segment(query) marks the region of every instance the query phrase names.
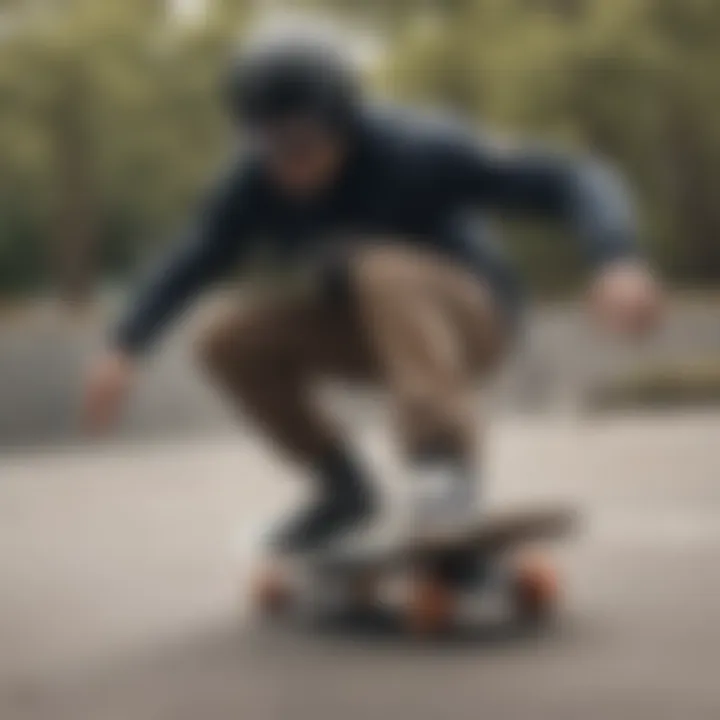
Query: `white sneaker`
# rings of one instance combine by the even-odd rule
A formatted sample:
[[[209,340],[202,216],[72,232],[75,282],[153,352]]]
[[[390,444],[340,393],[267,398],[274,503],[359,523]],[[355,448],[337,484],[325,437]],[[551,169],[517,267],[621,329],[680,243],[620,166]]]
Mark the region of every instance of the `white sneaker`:
[[[434,463],[416,469],[411,477],[410,498],[410,530],[412,536],[427,539],[432,539],[463,532],[477,522],[478,512],[474,478],[467,472],[458,469],[455,464],[443,463]]]

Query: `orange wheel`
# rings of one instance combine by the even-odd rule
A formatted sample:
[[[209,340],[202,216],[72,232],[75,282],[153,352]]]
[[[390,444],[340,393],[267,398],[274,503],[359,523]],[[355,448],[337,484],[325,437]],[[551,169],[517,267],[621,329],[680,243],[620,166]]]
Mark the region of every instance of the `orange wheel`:
[[[456,606],[456,598],[451,589],[438,578],[429,573],[419,573],[411,582],[407,611],[408,626],[411,632],[417,635],[426,636],[438,635],[450,629],[454,619]]]
[[[523,622],[537,624],[551,619],[554,615],[559,604],[560,594],[560,585],[556,568],[545,558],[539,555],[520,557],[516,562],[514,570],[514,578],[512,587],[514,608],[518,618]]]
[[[293,601],[293,595],[288,576],[278,567],[267,567],[262,569],[254,579],[252,591],[253,606],[264,615],[277,616],[289,610]]]

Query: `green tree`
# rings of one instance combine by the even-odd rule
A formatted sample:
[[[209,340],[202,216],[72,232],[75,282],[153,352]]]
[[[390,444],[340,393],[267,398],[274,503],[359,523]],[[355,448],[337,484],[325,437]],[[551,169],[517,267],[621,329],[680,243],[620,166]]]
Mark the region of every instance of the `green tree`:
[[[142,0],[75,1],[47,6],[40,15],[25,15],[0,45],[0,96],[7,111],[0,118],[0,162],[5,169],[0,188],[0,200],[13,219],[0,228],[5,254],[22,257],[28,254],[19,246],[31,236],[46,260],[44,272],[35,269],[35,279],[49,278],[65,299],[84,301],[107,262],[125,267],[148,239],[162,235],[184,210],[211,166],[217,162],[226,134],[217,98],[217,71],[247,9],[240,3],[227,3],[192,27],[181,25],[165,12],[165,3]]]

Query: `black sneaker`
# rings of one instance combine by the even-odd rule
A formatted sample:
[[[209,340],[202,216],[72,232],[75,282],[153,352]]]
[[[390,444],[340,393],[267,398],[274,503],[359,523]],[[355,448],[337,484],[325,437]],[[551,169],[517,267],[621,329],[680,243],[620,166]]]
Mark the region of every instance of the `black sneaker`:
[[[295,514],[287,521],[270,537],[270,545],[272,549],[282,554],[306,553],[326,548],[349,532],[358,530],[369,522],[375,514],[377,504],[373,492],[366,486],[351,489],[345,488],[343,493],[322,496]]]

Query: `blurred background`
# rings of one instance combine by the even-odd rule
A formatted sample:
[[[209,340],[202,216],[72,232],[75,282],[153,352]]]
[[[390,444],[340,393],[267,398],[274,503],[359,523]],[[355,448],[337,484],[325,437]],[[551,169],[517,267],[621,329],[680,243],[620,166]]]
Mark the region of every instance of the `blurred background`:
[[[705,403],[720,400],[720,330],[717,326],[715,289],[720,273],[720,97],[713,70],[720,56],[720,11],[712,0],[427,0],[295,2],[232,0],[3,1],[0,11],[0,330],[1,446],[60,440],[72,435],[67,413],[84,347],[101,336],[102,321],[142,266],[191,218],[199,194],[222,163],[232,136],[218,97],[219,76],[229,52],[257,21],[304,11],[319,22],[331,21],[346,34],[378,96],[454,110],[509,140],[526,137],[596,151],[615,162],[632,181],[644,221],[646,250],[673,289],[669,333],[643,356],[592,345],[571,307],[584,278],[573,244],[553,230],[505,222],[505,235],[536,299],[553,301],[531,324],[534,341],[505,395],[533,408],[559,402],[580,404]],[[153,390],[142,432],[171,425],[207,427],[213,413],[194,410],[197,396],[177,377],[170,350],[160,358],[170,391]],[[568,342],[587,352],[566,353]]]
[[[481,700],[504,716],[571,717],[603,704],[614,717],[718,717],[720,702],[714,676],[720,643],[720,453],[720,83],[720,5],[714,0],[340,0],[283,2],[240,0],[1,0],[0,5],[0,717],[63,717],[48,677],[87,704],[86,717],[162,718],[207,716],[219,697],[237,716],[279,718],[292,706],[296,717],[365,717],[358,708],[380,713],[386,700],[399,717],[437,717],[451,699],[456,717],[476,717]],[[290,12],[334,23],[346,34],[378,96],[454,110],[511,141],[527,137],[600,153],[620,167],[633,185],[643,217],[645,249],[669,285],[669,320],[659,337],[630,348],[595,335],[580,303],[584,271],[570,240],[551,230],[498,218],[535,299],[523,344],[494,395],[499,416],[490,465],[491,494],[502,500],[571,493],[593,517],[586,541],[569,555],[577,632],[541,651],[456,656],[444,669],[387,649],[368,666],[365,651],[350,661],[353,671],[382,689],[369,698],[338,674],[336,645],[325,655],[312,643],[246,646],[229,640],[229,599],[237,583],[233,534],[291,497],[298,487],[279,482],[291,473],[245,433],[238,433],[227,413],[194,374],[188,351],[194,325],[213,300],[204,301],[152,359],[118,435],[120,441],[92,447],[79,431],[77,417],[82,368],[103,340],[106,325],[137,272],[191,216],[199,193],[225,157],[232,136],[218,96],[219,76],[229,52],[256,23]],[[385,479],[397,476],[376,397],[331,395]],[[97,681],[88,689],[88,663],[112,659],[122,668]],[[430,697],[417,680],[439,672],[446,691]],[[307,689],[329,672],[336,679],[312,695]],[[383,672],[409,662],[392,686]],[[71,703],[67,717],[84,717]],[[531,689],[519,698],[516,681]]]

